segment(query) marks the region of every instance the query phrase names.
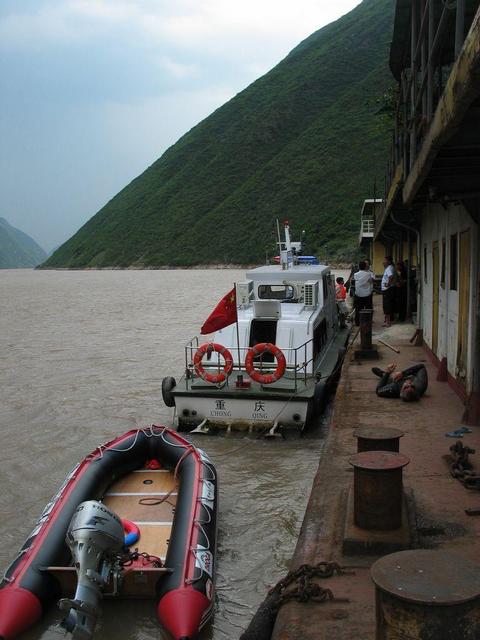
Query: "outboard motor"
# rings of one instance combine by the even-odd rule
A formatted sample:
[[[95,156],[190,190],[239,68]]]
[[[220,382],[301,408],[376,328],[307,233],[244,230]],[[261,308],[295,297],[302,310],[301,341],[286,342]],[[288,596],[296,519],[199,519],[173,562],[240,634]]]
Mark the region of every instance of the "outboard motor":
[[[70,523],[66,536],[66,543],[70,549],[77,573],[77,586],[74,599],[63,599],[59,601],[59,608],[69,612],[62,624],[72,635],[74,640],[88,640],[92,638],[100,611],[99,602],[102,597],[102,588],[112,579],[116,583],[120,576],[121,570],[119,559],[124,549],[124,529],[119,517],[100,502],[92,500],[81,503],[77,508]]]

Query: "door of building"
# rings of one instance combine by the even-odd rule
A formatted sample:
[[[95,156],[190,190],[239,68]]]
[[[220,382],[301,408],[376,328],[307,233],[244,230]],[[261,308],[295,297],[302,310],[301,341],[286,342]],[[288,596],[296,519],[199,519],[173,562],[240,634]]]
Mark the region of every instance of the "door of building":
[[[438,242],[434,241],[432,247],[432,350],[434,354],[437,354],[438,342],[438,328],[439,306],[439,251]]]
[[[470,229],[460,233],[459,242],[459,268],[458,291],[459,306],[458,317],[458,332],[457,361],[458,379],[464,383],[466,382],[469,327],[470,276],[471,251],[470,246]]]

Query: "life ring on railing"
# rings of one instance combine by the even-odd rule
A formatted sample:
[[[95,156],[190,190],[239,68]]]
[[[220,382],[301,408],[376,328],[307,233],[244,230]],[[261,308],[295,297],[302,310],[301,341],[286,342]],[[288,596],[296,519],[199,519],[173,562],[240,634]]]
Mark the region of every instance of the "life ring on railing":
[[[233,359],[231,354],[227,348],[217,343],[203,343],[197,350],[194,356],[194,365],[196,373],[205,381],[217,384],[224,382],[230,375],[233,369]],[[215,374],[205,371],[202,362],[203,356],[207,353],[211,353],[216,352],[223,356],[225,362],[222,370]]]
[[[122,523],[125,535],[125,540],[124,544],[128,547],[132,545],[138,541],[140,537],[140,530],[138,526],[133,522],[126,519],[121,519],[121,523]]]
[[[269,343],[260,343],[249,349],[245,361],[245,368],[250,377],[255,381],[264,385],[273,383],[280,379],[284,374],[286,367],[286,360],[284,354],[276,345]],[[254,358],[264,353],[269,353],[275,357],[277,361],[277,366],[273,373],[263,374],[254,367]]]

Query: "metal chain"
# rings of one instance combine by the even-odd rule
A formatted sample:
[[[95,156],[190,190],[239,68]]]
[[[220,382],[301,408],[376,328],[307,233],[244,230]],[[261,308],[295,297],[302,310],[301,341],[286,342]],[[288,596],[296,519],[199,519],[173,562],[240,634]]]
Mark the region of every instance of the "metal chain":
[[[286,602],[293,600],[300,602],[306,602],[310,600],[317,602],[324,602],[328,600],[334,600],[338,602],[348,602],[348,599],[335,598],[333,593],[329,588],[325,589],[315,582],[311,582],[312,578],[317,578],[326,579],[331,577],[335,574],[340,575],[354,575],[355,572],[346,570],[337,563],[321,561],[315,565],[304,564],[294,571],[291,571],[282,579],[269,591],[268,595],[278,594],[279,597],[275,607],[279,607]],[[296,588],[288,589],[286,588],[296,582],[297,584]]]
[[[470,462],[469,455],[475,453],[475,449],[465,446],[459,439],[455,444],[450,447],[452,462],[449,463],[449,467],[451,475],[459,480],[467,488],[480,490],[480,476],[473,469],[472,463]]]
[[[355,572],[346,570],[346,569],[335,562],[329,562],[323,561],[313,565],[303,564],[296,571],[291,571],[272,588],[269,592],[270,595],[284,591],[287,586],[304,576],[309,577],[307,578],[318,577],[324,579],[331,577],[336,573],[338,575],[354,575]]]

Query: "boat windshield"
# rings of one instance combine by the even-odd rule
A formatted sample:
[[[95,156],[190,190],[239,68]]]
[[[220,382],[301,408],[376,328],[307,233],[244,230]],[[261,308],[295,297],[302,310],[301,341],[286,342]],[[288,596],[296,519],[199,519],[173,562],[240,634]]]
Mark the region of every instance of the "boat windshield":
[[[286,300],[291,300],[294,296],[294,289],[292,285],[276,285],[266,284],[264,285],[259,285],[258,290],[258,297],[261,299]]]

